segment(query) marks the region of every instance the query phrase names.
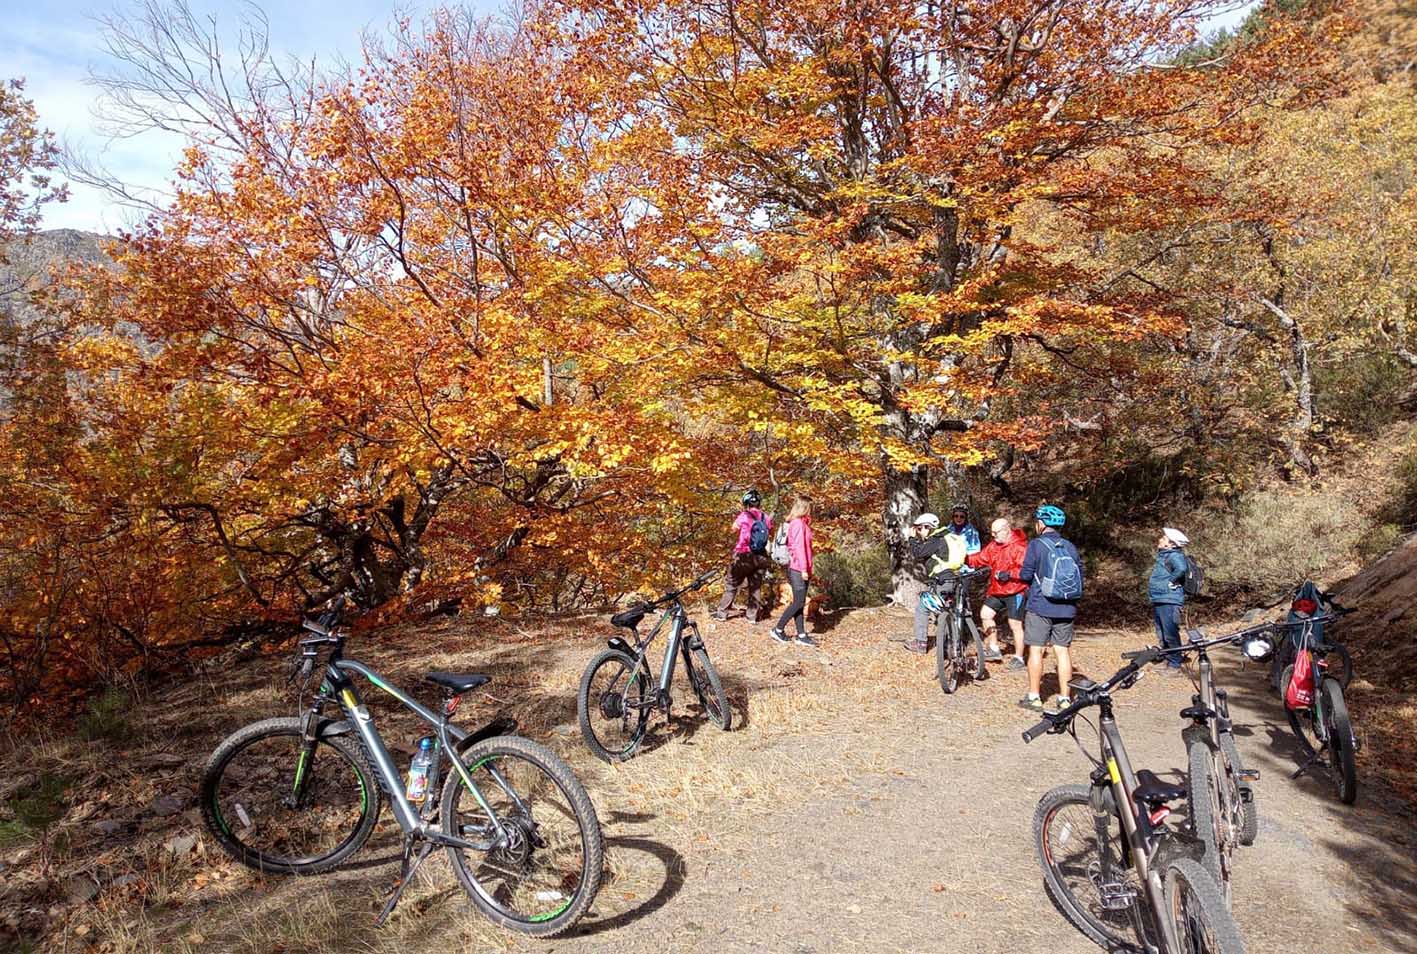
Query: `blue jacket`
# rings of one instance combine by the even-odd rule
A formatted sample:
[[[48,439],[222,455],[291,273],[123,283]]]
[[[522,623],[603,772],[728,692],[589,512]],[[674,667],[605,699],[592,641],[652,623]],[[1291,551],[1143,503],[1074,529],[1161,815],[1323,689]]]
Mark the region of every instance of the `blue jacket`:
[[[1056,530],[1051,529],[1029,541],[1017,579],[1030,584],[1026,606],[1026,610],[1051,619],[1075,619],[1077,610],[1077,603],[1054,601],[1043,596],[1035,578],[1045,565],[1048,551],[1061,540],[1063,548],[1074,559],[1081,573],[1083,564],[1075,545],[1063,538]]]
[[[1185,593],[1182,585],[1188,568],[1187,561],[1181,550],[1177,548],[1158,549],[1156,556],[1156,560],[1148,582],[1148,595],[1152,605],[1183,605],[1185,601]]]
[[[966,554],[974,554],[981,551],[981,538],[979,532],[972,524],[967,522],[962,528],[956,528],[952,522],[946,526],[950,532],[956,533],[964,538],[966,542]]]

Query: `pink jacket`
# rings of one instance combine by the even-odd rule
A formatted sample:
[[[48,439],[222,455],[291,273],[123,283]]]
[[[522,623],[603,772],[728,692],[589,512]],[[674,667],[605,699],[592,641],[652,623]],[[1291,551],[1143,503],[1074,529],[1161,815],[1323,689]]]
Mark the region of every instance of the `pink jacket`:
[[[789,522],[787,526],[787,547],[790,555],[789,568],[810,577],[813,564],[812,531],[809,517],[800,517]]]
[[[750,544],[751,528],[755,519],[762,515],[770,535],[773,528],[771,517],[756,508],[749,508],[738,515],[733,524],[738,531],[738,538],[734,551],[735,555],[750,552]]]

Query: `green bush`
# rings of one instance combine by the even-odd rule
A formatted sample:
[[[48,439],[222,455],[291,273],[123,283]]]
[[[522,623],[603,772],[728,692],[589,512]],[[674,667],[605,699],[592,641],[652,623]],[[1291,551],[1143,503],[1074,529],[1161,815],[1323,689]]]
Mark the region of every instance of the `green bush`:
[[[1402,527],[1392,523],[1381,523],[1360,539],[1355,550],[1361,561],[1365,563],[1371,562],[1386,554],[1400,543],[1403,535]]]
[[[1394,470],[1397,486],[1385,514],[1391,522],[1401,527],[1410,527],[1417,523],[1417,442],[1400,451]]]
[[[891,581],[889,555],[884,545],[867,545],[863,544],[822,554],[814,562],[814,579],[827,596],[831,607],[838,608],[875,606],[884,603],[891,590]]]
[[[1350,354],[1340,362],[1319,366],[1314,373],[1319,413],[1341,428],[1357,433],[1372,434],[1405,417],[1399,401],[1410,385],[1411,371],[1396,356],[1385,352]]]
[[[130,734],[129,714],[133,701],[128,693],[111,687],[88,702],[86,712],[78,717],[76,724],[77,735],[86,741],[120,741]]]
[[[36,780],[14,792],[4,803],[5,813],[14,817],[0,823],[0,848],[28,842],[44,836],[52,825],[63,817],[67,809],[68,780],[51,772],[42,772]]]

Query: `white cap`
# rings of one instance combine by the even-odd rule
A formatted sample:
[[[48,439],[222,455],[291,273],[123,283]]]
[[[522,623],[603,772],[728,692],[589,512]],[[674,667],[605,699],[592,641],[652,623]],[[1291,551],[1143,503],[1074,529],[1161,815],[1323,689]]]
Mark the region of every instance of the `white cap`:
[[[923,526],[938,527],[940,523],[938,516],[930,512],[926,512],[917,517],[914,521],[914,526]]]
[[[1188,537],[1181,531],[1177,529],[1168,527],[1163,529],[1164,536],[1174,544],[1179,547],[1185,547],[1189,545],[1190,541]]]

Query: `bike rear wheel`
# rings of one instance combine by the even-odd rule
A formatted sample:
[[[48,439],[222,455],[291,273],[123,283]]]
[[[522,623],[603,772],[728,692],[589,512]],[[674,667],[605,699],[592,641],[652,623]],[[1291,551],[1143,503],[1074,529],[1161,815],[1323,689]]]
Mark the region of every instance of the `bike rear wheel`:
[[[220,744],[209,759],[200,784],[199,797],[204,825],[222,848],[240,862],[265,873],[314,874],[333,869],[364,845],[377,823],[381,801],[375,774],[352,736],[320,737],[307,749],[300,718],[278,718],[255,723],[238,730]]]
[[[642,741],[648,724],[649,710],[646,704],[646,696],[649,691],[643,669],[634,658],[619,650],[609,649],[595,657],[584,673],[577,696],[578,716],[583,738],[594,755],[606,762],[621,762],[633,757]]]
[[[1240,780],[1240,775],[1245,769],[1232,733],[1222,732],[1220,736],[1221,749],[1227,765],[1227,769],[1235,787],[1236,795],[1240,800],[1240,811],[1238,840],[1241,845],[1248,846],[1253,845],[1257,838],[1258,830],[1258,814],[1256,797],[1252,785],[1248,782]]]
[[[498,736],[473,745],[460,758],[477,790],[470,790],[455,767],[451,769],[442,794],[441,815],[444,833],[471,841],[499,843],[485,850],[451,847],[447,849],[454,872],[475,906],[497,925],[528,935],[547,938],[571,929],[592,904],[602,879],[603,835],[590,798],[568,765],[546,747],[517,736]],[[499,823],[506,835],[496,834]]]
[[[1323,684],[1324,700],[1324,717],[1329,750],[1329,759],[1337,795],[1344,804],[1354,804],[1357,795],[1356,756],[1356,739],[1354,735],[1342,688],[1336,681],[1326,679]]]
[[[1244,954],[1244,944],[1238,929],[1213,879],[1203,866],[1188,858],[1175,858],[1168,863],[1163,874],[1168,919],[1177,941],[1177,949],[1192,954]]]
[[[1092,941],[1109,950],[1127,949],[1140,945],[1137,923],[1147,923],[1141,909],[1144,897],[1141,884],[1124,851],[1125,839],[1119,819],[1109,811],[1100,818],[1093,808],[1091,787],[1084,785],[1058,787],[1045,794],[1036,808],[1033,826],[1037,855],[1049,896],[1068,921]],[[1130,905],[1121,901],[1129,893]]]
[[[728,731],[732,723],[732,711],[718,674],[709,657],[705,647],[701,643],[686,651],[686,666],[691,684],[708,719],[721,730]]]
[[[960,671],[963,664],[959,643],[959,637],[952,617],[946,615],[937,635],[936,646],[937,677],[944,694],[952,694],[957,690],[960,678]]]
[[[1221,788],[1226,783],[1217,770],[1215,753],[1206,741],[1196,739],[1188,745],[1188,799],[1194,832],[1203,847],[1203,864],[1221,890],[1222,899],[1228,908],[1231,895],[1231,868],[1233,860],[1234,839],[1226,813],[1227,809]]]

